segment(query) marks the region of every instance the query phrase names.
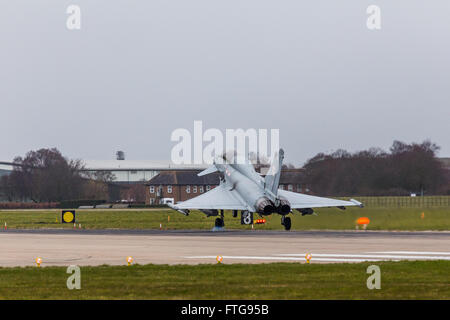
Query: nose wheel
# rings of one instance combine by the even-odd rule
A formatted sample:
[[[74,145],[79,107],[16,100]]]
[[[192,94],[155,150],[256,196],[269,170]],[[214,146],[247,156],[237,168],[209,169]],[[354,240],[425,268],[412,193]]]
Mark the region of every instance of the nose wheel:
[[[291,219],[290,217],[282,216],[281,221],[281,223],[284,227],[286,231],[289,231],[291,228]]]

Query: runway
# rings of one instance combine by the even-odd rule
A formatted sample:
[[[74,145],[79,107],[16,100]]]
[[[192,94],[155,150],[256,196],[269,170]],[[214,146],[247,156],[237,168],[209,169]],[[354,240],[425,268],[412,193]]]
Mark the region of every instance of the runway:
[[[43,261],[42,266],[93,265],[125,265],[127,256],[132,256],[136,263],[143,264],[151,263],[158,264],[185,264],[216,263],[216,255],[222,255],[224,264],[237,263],[305,262],[305,254],[309,252],[312,256],[311,263],[330,263],[393,260],[450,260],[450,232],[403,232],[349,231],[231,231],[219,232],[183,230],[179,231],[139,230],[82,230],[40,229],[38,230],[9,230],[0,232],[0,266],[6,267],[34,265],[36,257],[41,257]]]

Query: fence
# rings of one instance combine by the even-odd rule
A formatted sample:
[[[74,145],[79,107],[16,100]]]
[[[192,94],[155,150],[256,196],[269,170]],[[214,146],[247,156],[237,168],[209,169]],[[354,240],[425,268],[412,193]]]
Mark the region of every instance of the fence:
[[[359,197],[348,197],[344,199],[347,200],[350,198],[353,198],[363,203],[365,207],[371,207],[394,208],[420,208],[443,207],[450,207],[450,196],[419,196],[415,197],[401,196],[383,196]]]

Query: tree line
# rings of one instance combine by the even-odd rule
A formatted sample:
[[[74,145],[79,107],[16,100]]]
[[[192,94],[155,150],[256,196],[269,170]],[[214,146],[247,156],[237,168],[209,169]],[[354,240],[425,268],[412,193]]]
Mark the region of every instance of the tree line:
[[[421,143],[413,143],[409,144],[399,141],[394,141],[388,152],[378,148],[373,148],[353,153],[340,149],[332,153],[320,153],[308,160],[304,166],[305,172],[305,182],[314,193],[322,195],[335,196],[346,196],[350,195],[371,196],[391,195],[396,196],[409,195],[413,193],[420,195],[450,194],[450,185],[448,177],[448,173],[436,156],[440,147],[427,140]]]
[[[112,177],[107,174],[96,174],[95,176],[83,171],[84,167],[80,160],[71,160],[64,157],[55,147],[51,149],[42,149],[28,152],[25,157],[17,157],[13,160],[14,166],[13,171],[8,175],[2,176],[0,182],[0,186],[7,199],[11,201],[56,202],[75,199],[108,199],[108,182],[112,181]]]

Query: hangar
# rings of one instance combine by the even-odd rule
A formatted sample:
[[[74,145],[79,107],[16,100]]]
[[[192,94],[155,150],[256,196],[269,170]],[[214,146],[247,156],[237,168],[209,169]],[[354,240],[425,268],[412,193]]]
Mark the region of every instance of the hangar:
[[[4,162],[0,161],[0,180],[2,176],[4,176],[9,175],[13,169],[13,168],[12,164],[8,162]],[[2,188],[2,184],[0,184],[0,201],[7,201],[7,197],[5,196],[5,192]]]
[[[85,167],[83,171],[93,174],[100,172],[107,172],[112,174],[114,178],[112,182],[120,184],[129,184],[144,183],[150,180],[159,174],[160,172],[172,170],[201,170],[207,167],[204,165],[176,165],[169,161],[137,160],[119,160],[83,160]]]

